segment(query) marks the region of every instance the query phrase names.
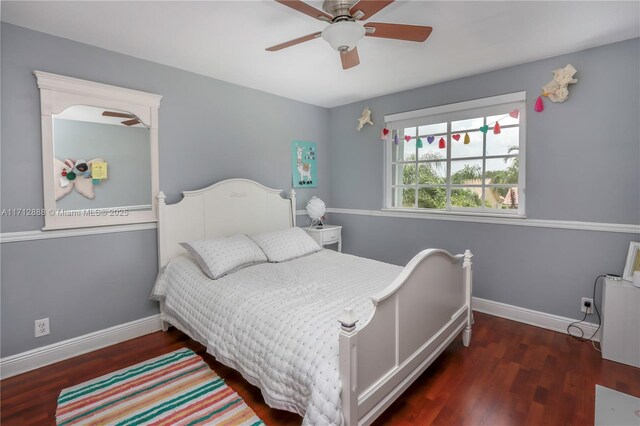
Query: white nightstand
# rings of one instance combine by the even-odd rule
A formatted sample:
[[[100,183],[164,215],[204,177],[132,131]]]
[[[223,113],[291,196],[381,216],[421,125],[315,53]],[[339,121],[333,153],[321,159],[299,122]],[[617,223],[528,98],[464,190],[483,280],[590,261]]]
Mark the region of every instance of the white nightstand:
[[[303,228],[319,245],[323,246],[338,243],[338,251],[341,252],[342,250],[342,245],[341,232],[342,226],[334,225],[324,225],[324,228],[313,228],[309,227]]]

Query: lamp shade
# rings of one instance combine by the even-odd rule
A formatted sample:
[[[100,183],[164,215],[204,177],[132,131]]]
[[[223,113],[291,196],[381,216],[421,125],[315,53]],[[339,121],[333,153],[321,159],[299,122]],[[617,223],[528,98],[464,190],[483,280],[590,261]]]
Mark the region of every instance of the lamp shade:
[[[308,215],[311,219],[315,221],[320,219],[325,214],[326,210],[326,206],[323,200],[313,195],[312,198],[308,202],[306,206],[306,210]]]
[[[362,25],[356,22],[346,21],[334,23],[326,27],[322,32],[322,37],[330,44],[332,48],[338,51],[345,51],[352,50],[356,45],[358,41],[364,37],[366,31]]]

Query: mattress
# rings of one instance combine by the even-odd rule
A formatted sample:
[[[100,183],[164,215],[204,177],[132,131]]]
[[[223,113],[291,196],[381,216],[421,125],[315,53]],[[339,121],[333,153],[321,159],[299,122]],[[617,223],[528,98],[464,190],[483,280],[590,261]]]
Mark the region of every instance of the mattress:
[[[268,263],[251,266],[217,280],[208,279],[190,256],[182,256],[171,261],[159,276],[151,297],[164,303],[165,314],[181,323],[189,334],[206,345],[208,351],[221,362],[240,371],[246,380],[260,388],[266,402],[272,407],[295,412],[303,416],[303,425],[343,425],[340,398],[340,384],[338,366],[339,316],[347,306],[352,308],[359,319],[358,327],[362,327],[371,317],[374,307],[369,297],[389,285],[404,268],[398,266],[323,249],[317,253],[282,263]]]

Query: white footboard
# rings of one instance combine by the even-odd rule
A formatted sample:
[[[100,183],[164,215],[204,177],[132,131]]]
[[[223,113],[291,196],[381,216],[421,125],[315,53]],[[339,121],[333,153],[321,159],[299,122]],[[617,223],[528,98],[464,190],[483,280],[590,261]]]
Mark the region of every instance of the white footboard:
[[[471,303],[472,280],[471,263],[472,254],[468,249],[464,255],[453,255],[443,250],[429,249],[421,252],[412,259],[394,282],[381,292],[371,298],[375,306],[372,319],[359,330],[352,311],[347,308],[340,319],[341,327],[339,342],[342,409],[346,426],[369,425],[421,374],[454,339],[463,329],[463,344],[468,347],[470,341],[472,320]]]

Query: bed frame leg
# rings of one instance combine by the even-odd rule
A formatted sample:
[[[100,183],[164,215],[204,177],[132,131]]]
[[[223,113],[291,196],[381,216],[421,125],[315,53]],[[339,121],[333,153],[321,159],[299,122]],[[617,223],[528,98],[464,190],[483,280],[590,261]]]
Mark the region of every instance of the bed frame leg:
[[[467,347],[470,345],[471,336],[472,334],[472,330],[470,326],[467,326],[463,331],[462,335],[463,343],[464,346]]]
[[[165,321],[161,321],[161,327],[162,331],[167,332],[170,326],[170,324],[169,323]]]

